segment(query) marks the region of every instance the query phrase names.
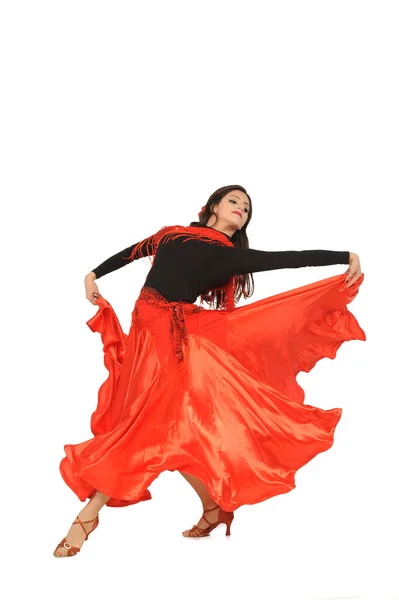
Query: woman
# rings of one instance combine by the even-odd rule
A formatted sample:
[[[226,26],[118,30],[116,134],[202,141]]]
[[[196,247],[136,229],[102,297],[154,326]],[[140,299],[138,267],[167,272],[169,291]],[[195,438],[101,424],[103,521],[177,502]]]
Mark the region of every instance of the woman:
[[[149,485],[163,470],[179,471],[199,495],[204,511],[198,523],[182,534],[187,537],[205,537],[221,522],[229,535],[235,509],[244,504],[253,504],[295,488],[294,472],[333,444],[335,428],[341,416],[341,408],[325,410],[304,404],[304,392],[295,379],[299,371],[308,372],[323,356],[333,358],[343,341],[367,338],[346,305],[353,300],[364,277],[356,253],[320,250],[271,252],[249,249],[246,230],[252,216],[252,200],[241,185],[223,187],[214,192],[199,214],[199,220],[187,226],[171,226],[117,253],[88,274],[85,279],[86,297],[100,309],[86,324],[101,335],[108,378],[99,389],[97,408],[90,419],[93,438],[77,445],[66,445],[60,468],[63,479],[81,500],[90,499],[54,552],[55,557],[75,556],[88,536],[99,525],[98,513],[104,504],[120,507],[150,499]],[[129,334],[125,335],[110,304],[102,297],[94,280],[143,256],[152,257],[152,265],[133,311]],[[238,308],[234,306],[243,294],[246,299],[254,293],[252,272],[334,264],[350,264],[345,273]],[[201,305],[194,303],[200,295]]]

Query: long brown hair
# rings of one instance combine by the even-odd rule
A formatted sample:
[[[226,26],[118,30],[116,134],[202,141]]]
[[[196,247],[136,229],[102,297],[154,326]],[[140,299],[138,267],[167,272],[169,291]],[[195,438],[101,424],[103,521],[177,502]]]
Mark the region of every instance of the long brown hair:
[[[235,247],[249,248],[249,242],[246,231],[248,225],[252,217],[252,201],[245,188],[239,185],[228,185],[220,188],[213,192],[207,201],[204,209],[199,217],[199,220],[191,222],[189,226],[205,226],[213,213],[213,206],[218,205],[223,198],[230,192],[234,190],[239,190],[246,194],[249,200],[249,208],[248,217],[245,224],[241,229],[237,229],[230,238]],[[254,282],[252,273],[249,273],[235,276],[234,297],[235,304],[239,301],[241,297],[248,298],[254,294]],[[220,309],[223,291],[208,290],[200,296],[201,302],[205,302],[213,308]]]

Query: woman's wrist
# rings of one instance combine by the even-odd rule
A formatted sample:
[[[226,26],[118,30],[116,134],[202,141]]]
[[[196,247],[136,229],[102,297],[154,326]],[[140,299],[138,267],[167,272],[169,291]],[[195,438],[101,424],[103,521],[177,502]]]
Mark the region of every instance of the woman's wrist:
[[[349,262],[350,262],[355,259],[359,257],[358,256],[356,253],[350,252],[349,253]]]
[[[89,273],[85,276],[85,280],[89,280],[94,281],[96,279],[96,275],[93,271]]]

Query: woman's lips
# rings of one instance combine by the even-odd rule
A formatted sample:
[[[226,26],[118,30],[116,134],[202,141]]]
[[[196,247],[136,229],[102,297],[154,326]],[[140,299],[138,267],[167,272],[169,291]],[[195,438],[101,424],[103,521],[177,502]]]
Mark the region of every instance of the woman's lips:
[[[233,211],[233,214],[237,214],[242,218],[241,212],[240,214],[238,211]]]

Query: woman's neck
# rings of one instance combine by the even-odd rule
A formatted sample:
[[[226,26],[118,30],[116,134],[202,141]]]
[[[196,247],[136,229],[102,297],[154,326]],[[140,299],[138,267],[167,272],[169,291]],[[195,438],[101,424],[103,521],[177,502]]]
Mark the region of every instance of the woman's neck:
[[[208,228],[213,229],[223,234],[228,238],[231,239],[231,235],[228,234],[214,227],[209,226],[207,225],[202,226]]]

